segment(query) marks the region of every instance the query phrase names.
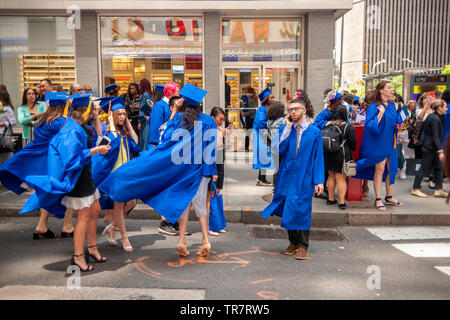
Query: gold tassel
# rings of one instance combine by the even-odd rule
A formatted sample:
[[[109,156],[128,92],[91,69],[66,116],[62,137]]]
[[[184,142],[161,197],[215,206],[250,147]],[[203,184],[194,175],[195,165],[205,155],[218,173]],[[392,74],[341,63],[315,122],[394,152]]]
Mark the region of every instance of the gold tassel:
[[[67,100],[66,105],[64,111],[64,117],[67,117],[68,115],[69,104],[69,100]]]
[[[85,120],[88,120],[89,115],[91,111],[91,108],[92,100],[90,100],[89,104],[87,109],[83,115],[82,115]]]

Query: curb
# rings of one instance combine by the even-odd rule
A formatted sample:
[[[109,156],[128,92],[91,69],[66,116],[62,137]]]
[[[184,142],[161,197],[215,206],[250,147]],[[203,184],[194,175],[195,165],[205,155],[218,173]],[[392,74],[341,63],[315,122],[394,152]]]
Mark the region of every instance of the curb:
[[[422,213],[418,214],[405,212],[390,212],[382,213],[380,212],[366,213],[347,211],[340,212],[334,211],[313,211],[311,227],[327,228],[345,226],[418,226],[427,225],[434,226],[438,225],[443,226],[450,226],[450,213]],[[240,209],[225,210],[226,221],[230,223],[239,223],[257,225],[280,225],[281,217],[273,216],[263,219],[260,215],[260,211]],[[144,219],[159,220],[160,216],[155,210],[143,207],[134,209],[127,219]],[[7,207],[0,207],[0,217],[38,217],[38,212],[21,215],[18,214],[21,208]],[[194,212],[190,211],[189,221],[194,221],[198,220]],[[105,211],[102,210],[100,217],[104,217]],[[77,213],[74,213],[75,218]]]

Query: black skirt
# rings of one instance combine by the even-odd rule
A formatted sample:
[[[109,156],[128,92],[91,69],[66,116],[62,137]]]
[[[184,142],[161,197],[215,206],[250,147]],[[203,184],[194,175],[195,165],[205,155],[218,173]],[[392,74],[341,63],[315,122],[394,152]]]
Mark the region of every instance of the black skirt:
[[[80,198],[90,196],[94,194],[96,189],[96,188],[91,172],[91,168],[92,166],[90,160],[89,163],[84,166],[82,170],[81,174],[74,188],[71,192],[67,194],[67,196],[72,197]]]

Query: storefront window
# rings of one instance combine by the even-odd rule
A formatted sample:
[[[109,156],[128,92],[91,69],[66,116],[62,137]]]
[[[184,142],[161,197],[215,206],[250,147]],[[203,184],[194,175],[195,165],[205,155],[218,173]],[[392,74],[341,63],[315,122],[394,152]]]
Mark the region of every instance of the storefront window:
[[[74,31],[67,26],[65,17],[44,17],[0,16],[0,83],[6,85],[14,106],[20,106],[23,90],[28,87],[36,88],[39,84],[39,80],[46,78],[50,79],[53,84],[62,86],[64,90],[68,91],[70,86],[75,80],[74,37]]]
[[[297,19],[287,20],[289,19],[224,19],[222,23],[222,35],[223,51],[222,58],[224,62],[237,61],[255,62],[262,61],[301,61],[301,36],[302,32],[301,25],[301,20]]]
[[[183,86],[186,82],[203,88],[202,59],[202,47],[203,35],[201,18],[148,17],[101,17],[101,26],[102,66],[103,81],[104,87],[114,81],[121,87],[119,94],[125,93],[130,83],[134,82],[138,83],[142,79],[146,78],[153,84],[165,84],[171,80]]]

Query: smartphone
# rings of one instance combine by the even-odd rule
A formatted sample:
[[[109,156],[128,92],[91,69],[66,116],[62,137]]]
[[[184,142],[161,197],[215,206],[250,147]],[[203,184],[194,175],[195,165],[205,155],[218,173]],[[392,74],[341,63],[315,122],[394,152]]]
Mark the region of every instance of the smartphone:
[[[294,122],[293,121],[290,115],[289,114],[288,118],[290,122]]]
[[[100,140],[97,142],[97,146],[108,145],[110,145],[111,141],[111,139],[106,136],[103,136],[98,138]]]

